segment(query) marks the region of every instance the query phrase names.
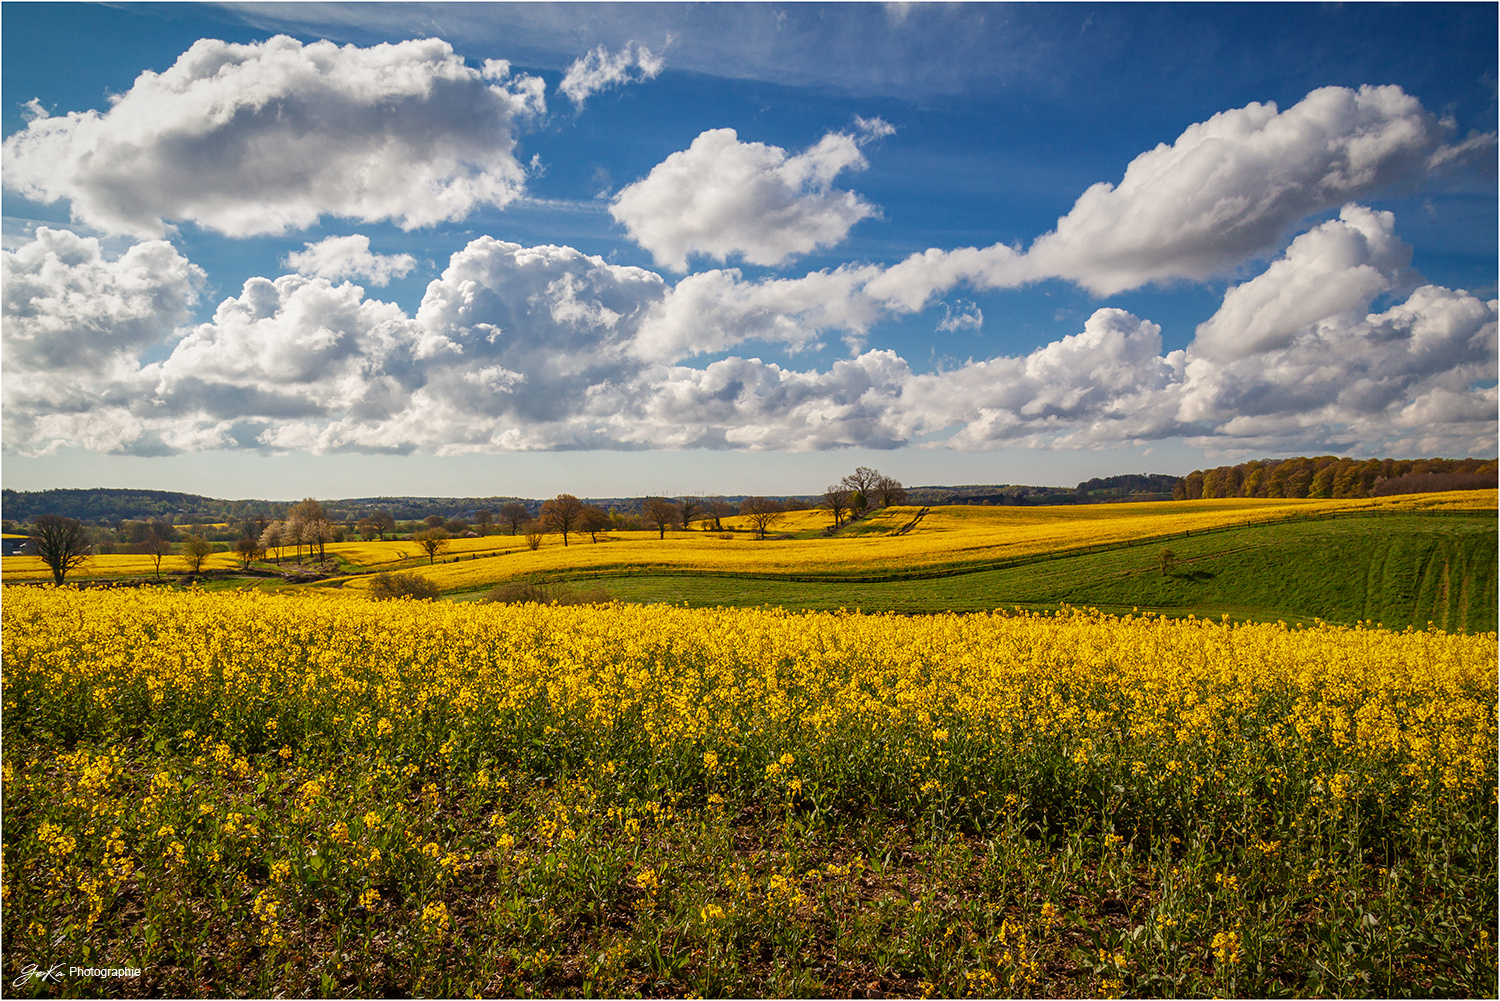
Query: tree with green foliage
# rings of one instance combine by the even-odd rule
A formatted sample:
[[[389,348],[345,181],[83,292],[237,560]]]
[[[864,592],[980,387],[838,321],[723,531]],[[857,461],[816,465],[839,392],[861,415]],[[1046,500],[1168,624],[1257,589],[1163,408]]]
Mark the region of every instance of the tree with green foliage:
[[[245,537],[238,540],[234,546],[234,550],[241,563],[242,569],[248,569],[251,563],[264,556],[264,552],[260,547],[257,538]]]
[[[440,526],[424,530],[413,535],[412,539],[429,558],[429,565],[434,564],[436,555],[448,548],[450,534]]]
[[[182,545],[181,555],[186,563],[190,572],[194,574],[201,572],[204,563],[213,550],[211,543],[199,535],[189,535]]]

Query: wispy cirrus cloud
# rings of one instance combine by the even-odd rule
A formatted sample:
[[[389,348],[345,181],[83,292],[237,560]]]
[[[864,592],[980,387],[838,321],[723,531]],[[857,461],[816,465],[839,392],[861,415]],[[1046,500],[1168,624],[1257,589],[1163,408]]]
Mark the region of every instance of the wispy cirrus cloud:
[[[581,109],[589,97],[604,90],[627,84],[643,82],[655,78],[666,65],[663,57],[637,42],[631,41],[613,55],[602,44],[570,64],[557,89],[570,99],[575,106]]]

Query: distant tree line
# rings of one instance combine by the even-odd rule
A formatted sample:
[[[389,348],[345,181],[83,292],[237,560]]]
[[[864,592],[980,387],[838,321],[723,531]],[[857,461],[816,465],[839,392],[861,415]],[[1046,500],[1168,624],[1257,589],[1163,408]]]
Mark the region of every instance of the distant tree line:
[[[1259,460],[1191,472],[1176,487],[1172,499],[1259,498],[1325,499],[1377,497],[1394,494],[1497,487],[1497,459],[1376,459],[1360,460],[1330,456]]]
[[[1114,476],[1094,478],[1081,482],[1075,487],[1008,484],[937,487],[916,487],[908,489],[909,503],[927,506],[954,505],[1039,506],[1170,500],[1180,477],[1164,474],[1123,474]]]

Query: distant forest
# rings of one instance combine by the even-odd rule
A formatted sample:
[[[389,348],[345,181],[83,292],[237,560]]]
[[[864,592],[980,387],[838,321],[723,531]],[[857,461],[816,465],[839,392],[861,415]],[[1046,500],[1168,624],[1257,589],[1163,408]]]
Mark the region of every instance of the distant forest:
[[[1007,505],[1028,506],[1164,500],[1170,499],[1181,478],[1163,474],[1127,474],[1084,481],[1073,488],[1045,486],[1005,485],[942,487],[916,487],[907,489],[909,503],[930,506],[960,504]]]
[[[1193,471],[1175,486],[1172,499],[1183,500],[1226,498],[1364,498],[1400,494],[1497,487],[1497,459],[1458,459],[1437,458],[1410,460],[1382,459],[1359,460],[1329,456],[1251,461],[1236,465]]]

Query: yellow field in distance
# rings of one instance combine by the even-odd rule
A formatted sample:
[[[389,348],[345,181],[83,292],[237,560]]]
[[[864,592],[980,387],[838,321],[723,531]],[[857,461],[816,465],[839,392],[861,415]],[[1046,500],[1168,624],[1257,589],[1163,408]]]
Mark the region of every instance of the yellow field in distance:
[[[69,572],[67,578],[149,576],[155,573],[155,559],[145,555],[111,554],[93,556],[84,565]],[[0,563],[0,576],[7,580],[50,580],[53,574],[39,556],[7,556]],[[204,562],[204,569],[217,569],[238,566],[238,559],[230,552],[210,555]],[[188,569],[184,558],[176,554],[165,556],[161,562],[161,574],[182,574]]]
[[[1194,531],[1339,512],[1496,511],[1496,490],[1345,500],[1286,500],[1244,499],[1041,507],[950,506],[933,508],[904,535],[890,534],[911,523],[921,509],[909,506],[884,509],[865,521],[862,536],[758,541],[743,528],[730,540],[711,532],[670,532],[660,540],[656,531],[611,533],[609,543],[590,544],[587,536],[574,536],[566,548],[556,534],[548,535],[538,551],[514,546],[501,558],[462,560],[413,569],[445,591],[473,590],[515,578],[597,572],[629,572],[642,570],[799,576],[881,576],[971,563],[979,564]],[[344,589],[359,591],[369,586],[368,578],[355,578]],[[800,520],[829,519],[827,512],[798,512]],[[772,529],[772,536],[795,523],[789,521]]]
[[[407,541],[356,541],[327,544],[326,549],[328,555],[338,557],[353,565],[373,568],[419,558],[425,561],[426,557],[416,542]],[[492,535],[469,539],[449,539],[440,559],[450,558],[455,555],[507,551],[526,548],[523,536]],[[292,554],[288,548],[287,557]]]

